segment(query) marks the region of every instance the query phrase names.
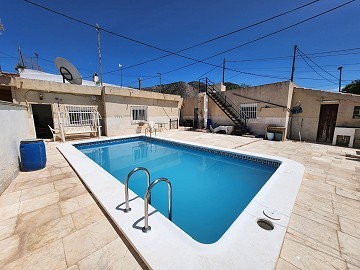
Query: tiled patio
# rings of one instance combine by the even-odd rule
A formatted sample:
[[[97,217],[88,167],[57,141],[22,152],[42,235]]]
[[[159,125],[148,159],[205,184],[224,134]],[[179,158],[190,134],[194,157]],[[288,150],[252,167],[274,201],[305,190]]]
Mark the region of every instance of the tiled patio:
[[[71,168],[56,148],[57,143],[47,143],[48,164],[44,170],[30,173],[21,173],[0,197],[0,269],[148,269],[118,230],[115,230]],[[288,141],[284,142],[274,142],[242,137],[182,131],[159,132],[158,137],[165,137],[242,150],[280,156],[295,160],[305,165],[306,169],[304,177],[296,202],[276,269],[360,269],[360,193],[360,159],[355,157],[357,150],[309,143]]]

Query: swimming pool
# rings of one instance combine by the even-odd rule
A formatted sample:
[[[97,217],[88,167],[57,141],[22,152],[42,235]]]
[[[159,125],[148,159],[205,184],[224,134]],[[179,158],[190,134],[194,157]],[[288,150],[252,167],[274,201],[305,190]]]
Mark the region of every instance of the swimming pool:
[[[129,241],[148,265],[155,269],[274,269],[278,257],[289,219],[302,178],[304,169],[301,164],[284,158],[255,154],[173,140],[148,139],[141,136],[128,136],[107,140],[93,140],[89,143],[63,144],[57,147],[62,153]],[[154,192],[149,220],[152,230],[146,234],[142,232],[144,212],[143,194],[146,186],[145,176],[139,171],[130,182],[130,204],[132,211],[124,214],[124,186],[121,182],[129,171],[138,166],[149,167],[152,181],[158,177],[168,177],[173,184],[174,196],[174,224],[167,219],[166,202],[166,185],[159,185]],[[259,220],[271,221],[272,230],[264,230],[258,226]],[[179,173],[174,173],[176,167],[187,168],[184,164],[190,164],[199,169],[194,174],[193,170],[182,169]],[[210,188],[207,172],[211,172],[211,177],[215,175],[216,188]],[[178,193],[175,189],[180,189],[184,197],[175,199]],[[244,168],[251,176],[245,177],[245,173],[237,171]],[[188,155],[192,157],[183,161],[179,156]],[[204,210],[204,204],[211,206]],[[125,146],[120,152],[115,150]],[[245,187],[250,183],[253,187]]]
[[[200,147],[195,148],[184,145],[171,143],[153,138],[141,137],[128,139],[115,140],[100,144],[80,144],[75,147],[124,184],[126,177],[130,171],[137,167],[143,167],[148,169],[151,175],[151,181],[163,177],[169,179],[172,185],[173,196],[172,221],[194,239],[201,243],[208,244],[216,242],[226,231],[280,165],[282,163],[272,160],[258,158],[253,160],[244,159],[244,155],[238,155],[214,150],[210,151]],[[168,210],[167,185],[158,185],[152,192],[152,205],[167,218]],[[131,179],[129,188],[143,198],[146,191],[146,178],[144,173],[136,173]]]

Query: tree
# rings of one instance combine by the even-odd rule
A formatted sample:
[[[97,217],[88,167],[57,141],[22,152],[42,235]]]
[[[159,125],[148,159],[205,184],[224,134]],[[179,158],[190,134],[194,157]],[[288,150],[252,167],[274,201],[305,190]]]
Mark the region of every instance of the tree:
[[[237,84],[229,82],[225,82],[224,85],[226,86],[226,90],[233,90],[237,89],[250,87],[251,86],[245,83]]]
[[[350,84],[346,85],[343,89],[343,92],[348,93],[359,94],[360,96],[360,80],[356,80],[352,81]]]

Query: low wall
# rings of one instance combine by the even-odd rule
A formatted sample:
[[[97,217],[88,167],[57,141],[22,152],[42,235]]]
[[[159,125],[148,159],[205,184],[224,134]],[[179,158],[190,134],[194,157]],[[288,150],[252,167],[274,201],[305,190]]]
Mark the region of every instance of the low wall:
[[[20,141],[29,137],[29,128],[28,115],[26,107],[6,102],[0,101],[0,156],[2,157],[0,160],[0,194],[2,194],[19,172],[19,149]]]

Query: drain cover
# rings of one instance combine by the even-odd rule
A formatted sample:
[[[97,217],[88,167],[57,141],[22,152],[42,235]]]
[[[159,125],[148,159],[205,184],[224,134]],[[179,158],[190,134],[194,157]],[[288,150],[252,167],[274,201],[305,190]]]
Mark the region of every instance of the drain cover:
[[[263,229],[268,230],[270,231],[274,229],[274,226],[271,221],[264,219],[259,219],[257,222],[257,223],[259,226],[260,227]]]

